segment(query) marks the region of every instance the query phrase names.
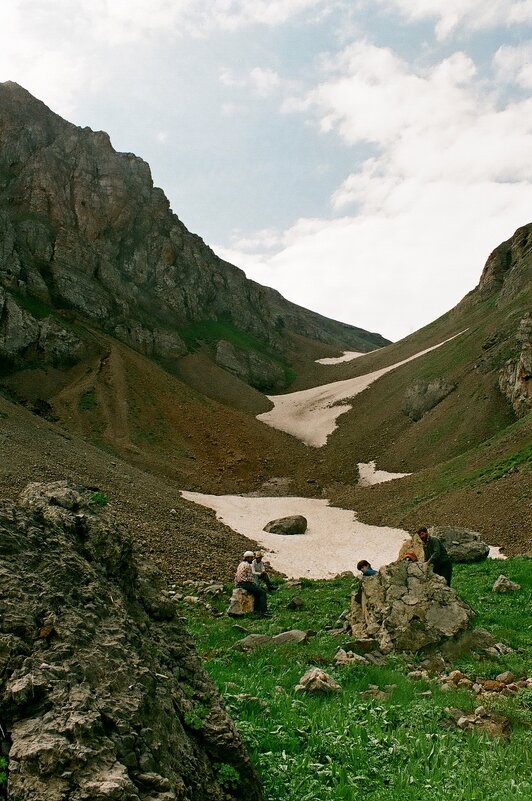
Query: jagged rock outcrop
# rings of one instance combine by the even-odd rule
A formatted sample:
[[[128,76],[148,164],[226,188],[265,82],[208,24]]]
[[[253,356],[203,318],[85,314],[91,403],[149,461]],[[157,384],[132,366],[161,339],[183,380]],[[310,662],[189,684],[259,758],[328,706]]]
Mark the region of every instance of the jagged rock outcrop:
[[[284,336],[291,331],[324,342],[368,351],[386,343],[385,339],[355,327],[331,321],[286,301],[279,293],[248,280],[242,270],[218,258],[200,238],[190,233],[170,208],[163,191],[153,186],[149,165],[131,153],[116,153],[106,133],[74,126],[59,117],[15,83],[0,84],[0,281],[14,303],[29,298],[41,303],[40,312],[72,310],[150,357],[175,358],[188,350],[181,336],[192,324],[210,322],[209,345],[227,337],[213,331],[212,324],[224,322],[224,331],[244,332],[262,343],[260,350],[249,341],[250,364],[246,366],[252,382],[256,370],[264,383],[263,349],[278,357],[283,351]],[[202,342],[202,333],[193,334]]]
[[[473,613],[469,606],[449,587],[441,577],[433,574],[431,567],[419,562],[399,561],[381,568],[377,575],[361,580],[357,591],[353,592],[350,619],[353,634],[358,637],[375,639],[382,654],[394,651],[415,652],[443,644],[465,630]]]
[[[528,224],[516,230],[512,237],[499,245],[490,255],[485,265],[478,285],[474,294],[481,299],[498,292],[501,300],[509,300],[518,294],[530,284],[531,270],[532,224]]]
[[[489,546],[481,540],[481,535],[477,532],[464,528],[453,526],[435,526],[430,529],[431,535],[442,541],[449,556],[454,563],[469,563],[482,561],[488,557],[489,553]]]
[[[456,388],[455,384],[443,378],[437,378],[428,382],[420,380],[416,381],[410,386],[406,390],[402,405],[403,412],[413,421],[418,421],[429,411],[433,408],[451,393]]]
[[[96,799],[120,801],[224,800],[234,798],[263,799],[260,784],[242,743],[175,612],[174,603],[160,594],[158,574],[135,563],[129,536],[110,509],[98,506],[101,496],[63,482],[29,485],[16,504],[4,502],[0,507],[0,551],[2,583],[0,602],[0,725],[9,745],[8,797],[22,801],[92,801]]]
[[[508,360],[504,367],[499,371],[499,386],[501,390],[511,403],[518,417],[522,417],[529,413],[532,408],[532,317],[529,312],[520,322],[516,338],[521,348],[520,354],[516,359]]]

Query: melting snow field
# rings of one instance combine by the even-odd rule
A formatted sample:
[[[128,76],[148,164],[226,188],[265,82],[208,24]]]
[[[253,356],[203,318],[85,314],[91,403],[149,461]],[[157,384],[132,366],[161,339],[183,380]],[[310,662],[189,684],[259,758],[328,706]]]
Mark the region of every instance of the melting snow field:
[[[359,476],[358,485],[362,487],[369,486],[398,479],[411,475],[411,473],[394,473],[376,469],[376,461],[372,461],[368,463],[358,463]]]
[[[356,563],[361,559],[367,559],[376,568],[395,560],[402,544],[409,535],[405,530],[395,528],[371,526],[358,521],[354,512],[330,506],[327,500],[292,497],[272,498],[240,496],[236,495],[218,496],[182,491],[181,497],[214,510],[221,521],[245,536],[260,543],[267,559],[273,567],[291,578],[330,578],[341,572],[349,570],[356,573]],[[307,517],[308,529],[304,535],[280,535],[264,532],[263,527],[273,519],[298,514]]]
[[[333,365],[344,362],[348,362],[365,354],[363,353],[351,351],[344,351],[342,356],[338,357],[332,357],[324,358],[316,360],[316,363],[324,365]]]
[[[212,509],[222,522],[249,539],[259,543],[272,567],[292,578],[330,578],[344,571],[356,571],[356,563],[361,559],[367,559],[376,569],[396,560],[401,546],[410,535],[403,529],[367,525],[358,520],[355,512],[330,506],[328,500],[293,497],[262,497],[235,495],[218,496],[182,491],[183,498]],[[271,411],[257,416],[259,420],[299,438],[308,445],[319,447],[325,445],[329,434],[335,429],[337,417],[350,409],[350,404],[334,405],[361,392],[381,376],[445,344],[456,337],[447,340],[388,367],[362,376],[280,396],[268,396],[275,405]],[[298,536],[278,535],[263,531],[263,527],[272,520],[293,515],[304,515],[308,522],[307,533]],[[375,462],[359,463],[360,486],[367,486],[401,478],[410,474],[377,470]],[[505,558],[497,548],[490,548],[491,558]],[[319,362],[330,364],[348,360],[343,357]],[[351,358],[361,355],[351,352]]]
[[[309,446],[320,447],[325,445],[328,437],[337,427],[336,420],[340,415],[350,410],[352,405],[339,402],[354,397],[367,388],[376,380],[387,373],[442,346],[464,332],[461,332],[441,343],[421,351],[402,361],[368,374],[283,395],[267,396],[274,405],[272,409],[257,416],[257,419],[273,427],[297,437]]]

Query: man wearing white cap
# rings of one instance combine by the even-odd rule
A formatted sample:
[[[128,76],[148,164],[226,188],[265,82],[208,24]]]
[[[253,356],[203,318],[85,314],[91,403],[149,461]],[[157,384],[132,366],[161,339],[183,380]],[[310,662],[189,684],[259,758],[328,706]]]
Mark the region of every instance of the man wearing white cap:
[[[267,609],[267,595],[265,591],[255,583],[252,570],[251,564],[254,558],[254,553],[251,551],[246,551],[243,556],[243,560],[238,565],[235,576],[235,586],[245,590],[254,596],[254,601],[255,611],[264,616],[269,616],[272,614]]]

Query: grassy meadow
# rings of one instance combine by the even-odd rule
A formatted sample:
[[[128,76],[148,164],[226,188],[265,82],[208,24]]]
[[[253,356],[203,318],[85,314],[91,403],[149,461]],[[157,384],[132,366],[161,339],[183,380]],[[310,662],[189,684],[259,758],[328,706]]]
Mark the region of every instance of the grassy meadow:
[[[204,661],[246,743],[262,779],[268,801],[353,801],[360,799],[402,801],[529,801],[532,797],[532,688],[521,689],[513,696],[494,694],[480,698],[464,688],[444,691],[436,680],[415,681],[406,676],[421,660],[403,656],[390,656],[384,666],[334,666],[334,655],[350,636],[327,633],[326,626],[333,626],[348,604],[355,579],[341,578],[328,581],[303,580],[301,588],[282,587],[269,597],[272,619],[250,617],[234,620],[200,607],[182,606],[187,626]],[[453,666],[472,678],[479,676],[491,678],[508,669],[519,678],[532,675],[531,559],[517,558],[503,562],[490,560],[479,565],[456,565],[453,586],[475,610],[474,626],[486,628],[500,641],[512,647],[513,652],[498,658],[481,659],[471,654],[457,659]],[[445,707],[455,707],[470,714],[478,705],[509,720],[508,735],[498,737],[475,731],[467,732],[450,725]],[[312,630],[317,634],[301,644],[259,648],[245,654],[231,646],[248,633],[274,634],[293,628]],[[319,697],[293,691],[300,677],[312,666],[322,667],[340,683],[343,692]],[[500,572],[522,585],[522,590],[506,595],[493,594],[490,589]],[[290,599],[297,593],[306,605],[300,610],[287,609]],[[214,610],[225,611],[229,589],[227,595],[211,603]]]

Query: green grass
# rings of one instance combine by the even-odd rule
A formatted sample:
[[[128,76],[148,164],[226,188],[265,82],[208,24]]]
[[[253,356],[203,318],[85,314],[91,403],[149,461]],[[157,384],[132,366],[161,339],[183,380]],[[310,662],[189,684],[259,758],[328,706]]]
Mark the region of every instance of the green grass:
[[[94,390],[88,390],[81,395],[78,400],[78,410],[83,412],[92,410],[96,407],[97,403],[95,394]]]
[[[245,654],[230,647],[244,635],[229,617],[214,617],[205,609],[183,606],[190,632],[242,735],[263,780],[268,801],[353,801],[360,799],[399,801],[528,801],[532,796],[532,759],[529,746],[532,692],[522,689],[516,697],[493,696],[482,704],[509,717],[512,729],[508,741],[444,727],[445,707],[454,706],[470,713],[479,703],[475,694],[463,689],[444,692],[435,681],[410,681],[407,661],[401,657],[389,657],[385,666],[336,667],[333,663],[334,654],[349,636],[328,634],[324,626],[333,626],[341,612],[348,607],[354,580],[340,579],[329,581],[306,581],[297,589],[282,588],[269,599],[274,616],[269,619],[243,618],[237,622],[251,632],[274,634],[294,627],[317,632],[308,642],[276,648],[264,648]],[[479,661],[470,655],[456,662],[467,675],[491,677],[508,668],[520,676],[532,671],[532,629],[529,615],[532,585],[532,561],[522,558],[500,562],[491,560],[474,566],[456,566],[454,586],[476,611],[474,626],[488,628],[497,639],[510,645],[516,651],[499,658]],[[337,679],[343,688],[341,693],[325,697],[301,695],[293,690],[298,680],[310,666],[320,666]],[[491,594],[491,585],[501,572],[522,585],[522,591],[508,595]],[[384,701],[361,695],[372,684],[389,690]],[[301,595],[306,607],[299,611],[287,610],[287,603],[294,594]],[[227,598],[212,603],[225,611]],[[432,696],[420,695],[430,688]]]
[[[183,340],[190,351],[198,350],[202,343],[212,345],[221,340],[226,340],[239,349],[246,352],[257,352],[280,367],[284,371],[286,387],[295,379],[295,373],[286,360],[278,353],[267,347],[263,341],[251,334],[236,327],[229,317],[222,317],[216,320],[206,320],[197,322],[179,330],[179,335]]]

